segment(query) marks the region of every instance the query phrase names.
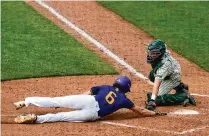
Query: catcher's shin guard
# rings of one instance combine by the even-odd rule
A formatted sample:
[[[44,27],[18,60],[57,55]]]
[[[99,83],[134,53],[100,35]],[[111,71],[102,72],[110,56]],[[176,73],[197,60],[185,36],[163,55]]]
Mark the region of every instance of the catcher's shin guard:
[[[190,104],[196,106],[196,102],[194,96],[192,96],[189,92],[189,90],[188,85],[181,82],[176,88],[173,89],[175,89],[177,93],[185,93],[186,94],[186,98],[183,103],[183,106],[186,106]]]
[[[178,93],[174,94],[167,94],[159,96],[156,97],[155,102],[157,106],[166,106],[177,105],[181,105],[182,103],[183,102],[184,102],[187,97],[186,93]],[[153,94],[149,92],[148,94],[147,92],[147,98],[148,104],[150,100],[151,102],[151,94]]]

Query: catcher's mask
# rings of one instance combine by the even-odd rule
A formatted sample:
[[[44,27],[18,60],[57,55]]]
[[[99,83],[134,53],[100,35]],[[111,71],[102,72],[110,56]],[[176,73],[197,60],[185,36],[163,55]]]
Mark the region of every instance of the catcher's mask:
[[[131,80],[126,76],[120,76],[114,81],[113,86],[119,88],[119,90],[123,92],[124,93],[130,92],[131,84]]]
[[[147,50],[147,63],[152,64],[156,62],[164,55],[166,51],[166,47],[165,43],[160,40],[155,40],[153,41],[148,45]]]

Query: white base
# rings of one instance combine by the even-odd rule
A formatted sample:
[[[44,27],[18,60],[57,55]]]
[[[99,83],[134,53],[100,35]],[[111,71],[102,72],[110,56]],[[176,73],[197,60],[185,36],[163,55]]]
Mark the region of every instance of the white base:
[[[181,109],[173,112],[171,112],[168,114],[175,115],[195,115],[199,114],[199,112],[194,110]]]

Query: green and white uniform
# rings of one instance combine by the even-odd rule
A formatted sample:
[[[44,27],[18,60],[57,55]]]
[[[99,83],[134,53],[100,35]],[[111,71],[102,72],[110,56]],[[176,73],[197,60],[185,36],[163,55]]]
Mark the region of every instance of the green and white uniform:
[[[164,42],[160,40],[154,40],[148,45],[147,50],[147,63],[152,65],[152,70],[149,74],[149,78],[153,83],[156,79],[160,79],[161,81],[157,96],[153,95],[152,96],[152,92],[148,92],[147,95],[148,100],[147,98],[148,103],[147,108],[150,109],[154,109],[156,105],[172,105],[185,104],[186,100],[189,99],[189,101],[192,105],[196,105],[195,101],[188,93],[188,86],[185,84],[181,82],[181,69],[180,65],[177,60],[176,60],[172,57],[168,51]],[[171,94],[170,92],[172,89],[176,90],[176,94]]]
[[[159,61],[155,64],[152,65],[152,69],[153,68],[149,75],[149,78],[153,83],[155,79],[159,79],[162,80],[155,102],[158,105],[174,105],[182,103],[186,98],[184,91],[178,90],[175,88],[180,85],[181,81],[181,68],[179,62],[173,58],[167,50],[166,50],[165,54],[161,57],[160,61]],[[151,97],[152,93],[150,91],[147,95],[148,99],[148,103],[151,99]],[[170,94],[170,92],[173,89],[177,90],[175,94]]]
[[[166,52],[162,57],[160,67],[156,69],[156,73],[155,71],[154,74],[155,79],[159,79],[162,80],[158,93],[158,96],[166,94],[168,94],[171,90],[179,85],[181,80],[181,68],[179,62],[172,57],[168,51],[166,51]]]

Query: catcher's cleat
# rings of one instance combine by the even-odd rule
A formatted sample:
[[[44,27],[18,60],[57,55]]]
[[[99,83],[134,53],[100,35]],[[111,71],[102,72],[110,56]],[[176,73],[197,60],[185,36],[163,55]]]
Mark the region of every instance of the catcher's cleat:
[[[189,104],[196,106],[196,102],[194,96],[191,95],[188,90],[184,89],[183,89],[185,93],[187,98],[185,100],[183,103],[183,106],[187,106]]]
[[[189,99],[185,99],[183,103],[182,104],[185,108],[189,103]]]
[[[187,97],[189,97],[188,100],[189,98],[189,103],[192,105],[196,106],[196,102],[194,96],[190,95]]]
[[[19,108],[25,107],[25,101],[20,101],[15,103],[14,103],[16,110],[21,109]]]
[[[30,124],[35,123],[36,119],[36,115],[34,114],[24,114],[20,115],[15,118],[15,122],[21,124]]]

